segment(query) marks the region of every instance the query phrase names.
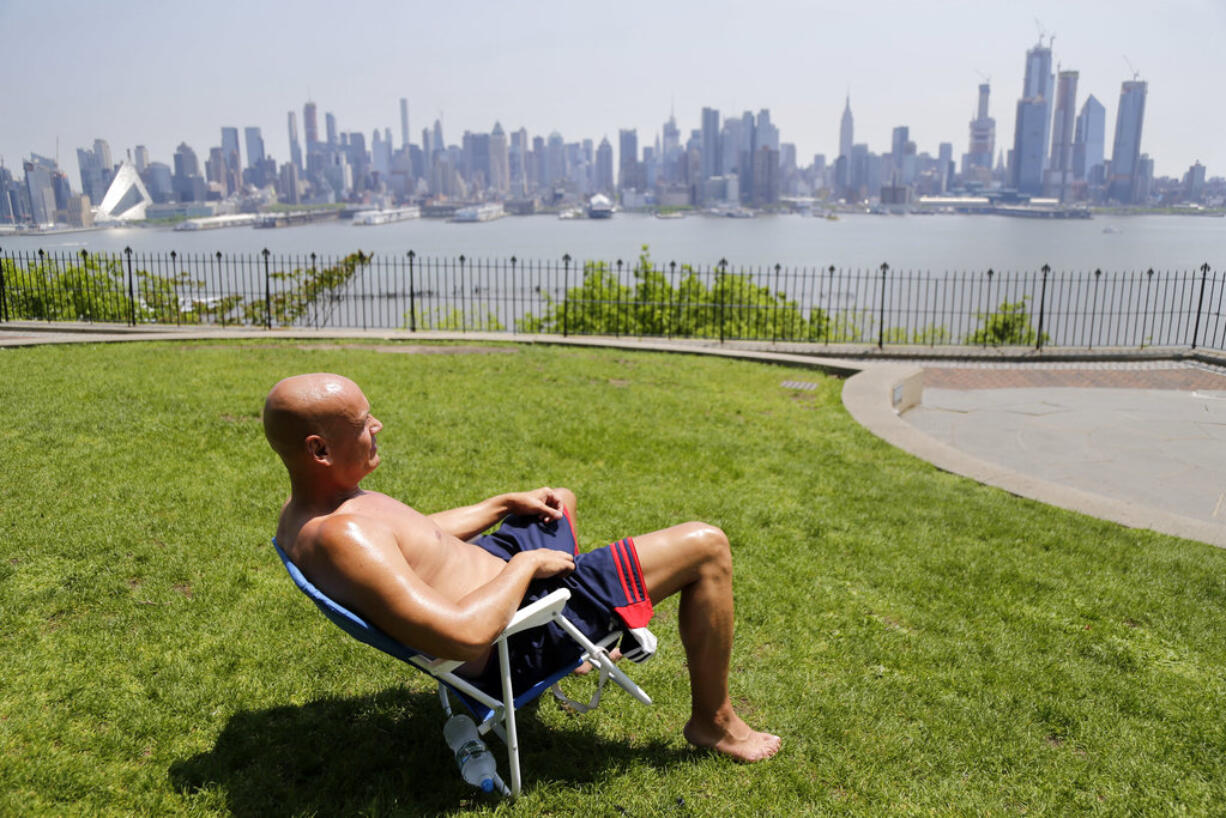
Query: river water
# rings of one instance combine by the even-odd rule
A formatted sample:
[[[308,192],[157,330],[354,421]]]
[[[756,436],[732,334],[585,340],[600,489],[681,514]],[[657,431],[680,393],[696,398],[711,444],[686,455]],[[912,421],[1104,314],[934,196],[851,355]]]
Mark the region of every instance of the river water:
[[[160,228],[126,228],[43,236],[0,236],[0,249],[10,252],[120,251],[130,245],[136,253],[254,254],[267,247],[275,254],[337,256],[359,249],[385,257],[415,251],[418,257],[486,259],[556,260],[569,253],[574,259],[633,260],[647,243],[656,262],[709,266],[726,257],[731,267],[828,267],[874,269],[887,262],[895,271],[1035,271],[1047,263],[1056,271],[1192,270],[1207,262],[1215,269],[1226,267],[1226,218],[1187,216],[1097,216],[1090,220],[1045,221],[986,215],[890,216],[843,214],[837,222],[794,214],[741,219],[694,215],[681,219],[660,219],[647,215],[620,213],[610,220],[560,220],[554,215],[511,217],[486,223],[462,224],[425,219],[361,228],[342,221],[274,229],[236,228],[191,232]]]
[[[425,326],[481,328],[486,317],[509,329],[530,313],[539,315],[568,294],[586,260],[606,261],[626,285],[633,285],[632,268],[644,244],[673,287],[690,264],[710,287],[718,262],[797,303],[805,314],[818,308],[843,322],[846,340],[873,341],[888,337],[897,343],[960,343],[1005,303],[1026,304],[1029,324],[1059,346],[1226,345],[1226,218],[1155,215],[1052,221],[978,215],[884,216],[846,213],[835,221],[792,214],[740,219],[698,215],[673,220],[623,212],[608,220],[562,220],[546,214],[469,224],[424,219],[363,228],[339,221],[273,229],[237,228],[197,231],[137,227],[40,236],[0,236],[2,254],[30,257],[40,248],[60,258],[84,251],[118,253],[131,246],[138,266],[166,276],[186,268],[200,283],[179,294],[185,304],[238,293],[249,303],[264,301],[266,288],[260,251],[272,251],[271,270],[310,267],[309,254],[317,253],[321,265],[360,249],[374,258],[351,281],[305,321],[332,325],[398,327],[419,311]],[[721,314],[744,306],[744,288],[700,308]],[[754,311],[753,322],[770,321],[770,309]],[[409,250],[416,252],[416,266],[406,263]]]

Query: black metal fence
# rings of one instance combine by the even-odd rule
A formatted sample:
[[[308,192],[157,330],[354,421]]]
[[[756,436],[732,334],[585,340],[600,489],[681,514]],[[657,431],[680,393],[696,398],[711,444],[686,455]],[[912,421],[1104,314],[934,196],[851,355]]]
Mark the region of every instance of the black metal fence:
[[[890,345],[1020,345],[1037,347],[1157,347],[1226,349],[1226,275],[1207,264],[1184,270],[1084,271],[1059,270],[934,272],[896,269],[885,263],[873,269],[737,265],[723,259],[711,264],[660,263],[647,258],[600,260],[561,258],[554,260],[439,258],[354,254],[343,256],[222,255],[139,254],[127,249],[123,254],[22,252],[0,251],[0,321],[27,320],[319,327],[627,335]]]

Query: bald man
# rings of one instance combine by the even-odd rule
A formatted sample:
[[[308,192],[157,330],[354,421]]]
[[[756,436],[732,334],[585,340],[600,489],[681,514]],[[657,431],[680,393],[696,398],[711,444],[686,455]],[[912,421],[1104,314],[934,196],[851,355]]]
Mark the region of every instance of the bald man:
[[[491,645],[532,591],[564,583],[574,591],[566,612],[583,622],[616,617],[630,627],[647,622],[653,603],[680,592],[679,629],[690,672],[691,716],[682,733],[689,742],[745,762],[762,761],[779,751],[780,737],[751,729],[735,712],[729,697],[728,678],[733,629],[732,565],[728,540],[719,528],[695,521],[624,540],[580,555],[574,532],[575,496],[562,487],[504,494],[468,506],[426,515],[389,496],[360,489],[360,481],[380,464],[376,436],[383,428],[357,384],[334,374],[309,374],[283,379],[268,393],[263,416],[266,438],[287,467],[292,491],[282,510],[276,534],[278,544],[319,589],[361,614],[399,642],[434,656],[465,661],[461,672],[476,677],[491,673]],[[494,535],[478,536],[501,521]]]

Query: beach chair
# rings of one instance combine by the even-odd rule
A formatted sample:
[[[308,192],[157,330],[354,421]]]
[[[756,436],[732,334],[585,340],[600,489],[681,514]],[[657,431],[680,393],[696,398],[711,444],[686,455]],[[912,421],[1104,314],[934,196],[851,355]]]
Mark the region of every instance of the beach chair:
[[[511,781],[509,790],[500,779],[497,783],[503,794],[518,797],[521,791],[518,738],[516,726],[516,709],[530,703],[549,689],[572,710],[582,713],[597,707],[606,682],[610,679],[641,703],[651,705],[651,698],[611,660],[608,649],[621,638],[621,631],[612,633],[598,643],[593,643],[561,612],[570,596],[569,589],[558,589],[519,610],[495,642],[500,671],[501,697],[497,698],[454,672],[463,662],[433,658],[398,642],[359,615],[333,600],[313,585],[273,539],[273,545],[295,585],[335,624],[355,638],[427,673],[438,681],[439,698],[446,717],[452,716],[451,696],[455,696],[471,713],[480,735],[494,732],[505,744]],[[582,647],[583,655],[575,665],[558,670],[516,695],[512,689],[507,638],[521,631],[545,625],[554,621]],[[589,662],[597,675],[595,691],[589,702],[578,702],[564,695],[557,683],[585,662]]]

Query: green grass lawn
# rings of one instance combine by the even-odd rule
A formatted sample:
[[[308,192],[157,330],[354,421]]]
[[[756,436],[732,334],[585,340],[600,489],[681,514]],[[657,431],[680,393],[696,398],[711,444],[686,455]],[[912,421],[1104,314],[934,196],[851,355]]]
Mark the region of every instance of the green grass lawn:
[[[526,347],[432,347],[452,354],[395,354],[386,346],[198,342],[0,349],[0,814],[378,815],[485,811],[520,815],[919,814],[1220,814],[1226,810],[1226,554],[1209,546],[1132,530],[1017,498],[937,470],[877,440],[850,420],[838,400],[842,382],[806,372],[817,392],[781,388],[797,371],[746,362],[586,349]],[[763,765],[741,766],[689,749],[679,734],[689,709],[674,600],[657,608],[658,657],[632,672],[657,702],[645,709],[614,689],[600,711],[579,719],[545,701],[520,718],[526,793],[516,805],[480,795],[463,784],[443,743],[438,702],[427,678],[340,634],[291,584],[269,543],[287,480],[263,438],[258,415],[265,391],[281,376],[311,370],[341,371],[363,386],[382,422],[382,465],[366,484],[429,512],[509,489],[565,484],[579,496],[579,536],[585,548],[693,518],[722,525],[734,545],[738,624],[731,685],[747,721],[785,736],[783,753]]]

